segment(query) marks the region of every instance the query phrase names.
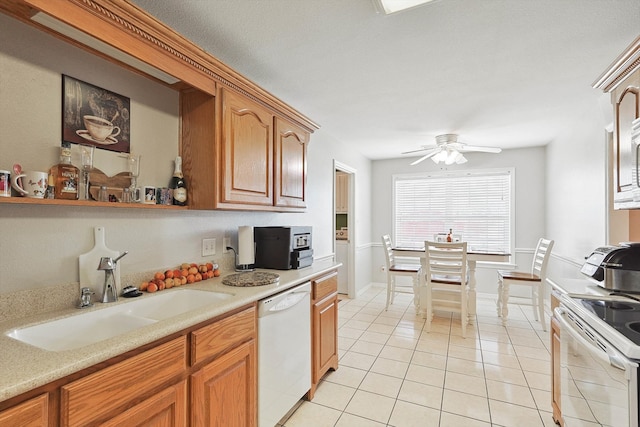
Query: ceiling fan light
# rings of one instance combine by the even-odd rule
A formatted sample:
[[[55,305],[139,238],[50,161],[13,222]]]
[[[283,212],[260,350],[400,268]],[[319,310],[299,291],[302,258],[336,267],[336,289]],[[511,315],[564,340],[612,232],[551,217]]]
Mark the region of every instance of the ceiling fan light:
[[[455,161],[456,164],[463,164],[467,162],[468,161],[464,156],[462,153],[458,153],[458,156],[456,156]]]
[[[447,151],[447,156],[445,162],[446,165],[451,165],[457,162],[458,157],[463,155],[457,151],[458,150],[452,149]]]
[[[432,160],[437,164],[441,162],[445,162],[447,160],[448,156],[447,152],[446,150],[442,150],[432,157]]]

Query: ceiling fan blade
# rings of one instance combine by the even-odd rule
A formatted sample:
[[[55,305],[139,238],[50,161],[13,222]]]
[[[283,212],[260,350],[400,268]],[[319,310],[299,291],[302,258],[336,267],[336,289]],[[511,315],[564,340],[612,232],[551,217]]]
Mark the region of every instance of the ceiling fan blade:
[[[431,146],[422,146],[422,148],[415,150],[407,151],[400,153],[403,154],[409,154],[424,151],[430,150],[436,148],[435,144]]]
[[[477,146],[463,145],[459,150],[459,151],[464,152],[478,152],[495,153],[499,153],[503,150],[502,149],[497,147],[487,147]]]
[[[433,150],[422,157],[415,161],[410,164],[412,166],[422,162],[423,161],[432,157],[441,151],[440,149],[435,149]]]

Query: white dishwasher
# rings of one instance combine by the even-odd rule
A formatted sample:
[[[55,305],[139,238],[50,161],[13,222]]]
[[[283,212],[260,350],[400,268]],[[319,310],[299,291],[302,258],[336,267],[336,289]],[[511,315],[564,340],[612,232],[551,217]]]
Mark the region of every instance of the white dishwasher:
[[[311,385],[311,335],[310,298],[311,284],[308,282],[260,301],[258,305],[258,427],[274,427],[308,391]]]

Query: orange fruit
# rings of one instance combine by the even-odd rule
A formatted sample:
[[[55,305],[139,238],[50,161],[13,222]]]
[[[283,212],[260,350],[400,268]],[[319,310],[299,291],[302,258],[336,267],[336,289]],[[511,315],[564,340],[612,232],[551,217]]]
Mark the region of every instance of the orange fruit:
[[[182,276],[181,270],[177,269],[175,270],[173,270],[173,276],[174,278],[178,278]]]
[[[159,280],[157,286],[158,286],[158,290],[164,290],[166,288],[166,284],[164,280]]]
[[[220,275],[221,274],[219,269],[217,269],[213,271],[214,275],[214,277],[219,277]]]
[[[212,271],[213,269],[213,264],[211,263],[206,263],[207,272],[208,271]]]
[[[193,266],[189,268],[188,273],[191,274],[196,275],[194,274],[198,273],[198,269],[197,266]]]
[[[196,273],[195,276],[195,282],[198,282],[202,280],[202,276],[201,273]]]
[[[174,277],[174,273],[173,270],[168,270],[164,272],[165,278],[166,279],[172,278]]]
[[[187,277],[187,283],[189,283],[190,284],[195,282],[195,275],[193,274],[189,274]]]
[[[164,280],[165,278],[165,274],[161,272],[156,272],[154,276],[155,279],[160,280]]]
[[[148,289],[147,288],[149,284],[148,282],[142,282],[139,288],[140,291],[144,291]]]
[[[152,293],[157,291],[158,290],[158,286],[154,283],[149,283],[147,289],[146,287],[147,292]]]

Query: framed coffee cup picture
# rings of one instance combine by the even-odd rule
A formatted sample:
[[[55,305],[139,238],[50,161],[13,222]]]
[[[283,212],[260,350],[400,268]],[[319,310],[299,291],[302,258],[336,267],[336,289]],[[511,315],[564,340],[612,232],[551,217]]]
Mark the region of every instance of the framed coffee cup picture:
[[[123,153],[130,153],[130,99],[126,97],[63,74],[62,79],[62,126],[63,132],[62,139],[71,143],[92,145],[107,150]]]

